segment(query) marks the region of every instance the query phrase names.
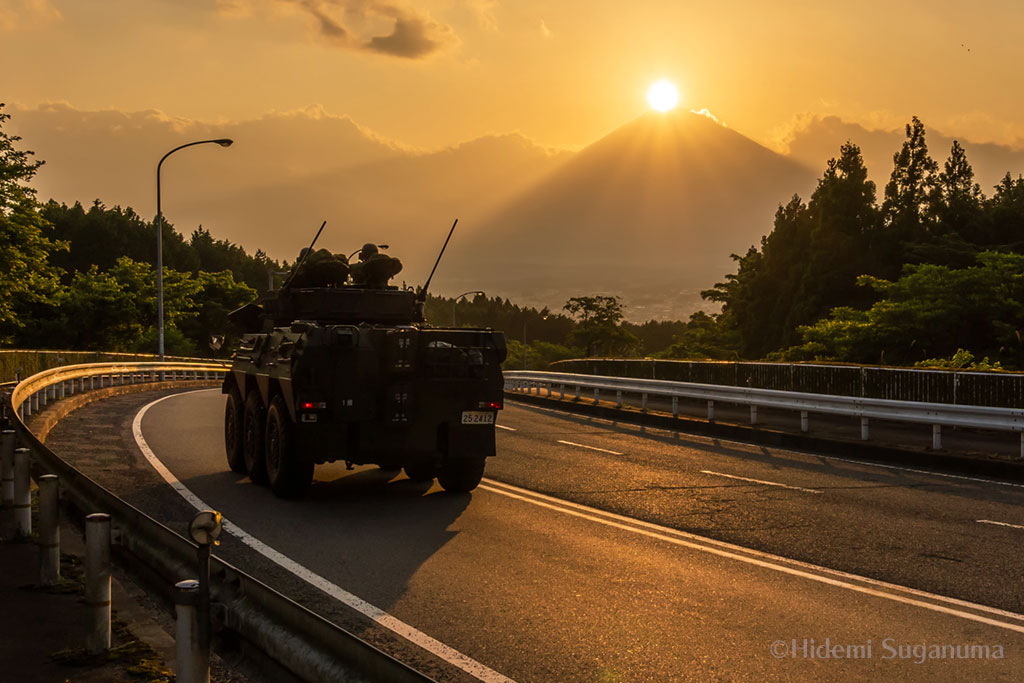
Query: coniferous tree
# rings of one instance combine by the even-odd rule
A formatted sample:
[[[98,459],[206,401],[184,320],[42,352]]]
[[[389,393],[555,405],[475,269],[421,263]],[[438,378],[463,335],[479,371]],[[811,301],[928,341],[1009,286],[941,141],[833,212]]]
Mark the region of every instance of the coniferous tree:
[[[904,263],[906,244],[924,241],[929,232],[929,211],[937,183],[938,165],[929,155],[925,138],[925,127],[915,115],[906,127],[907,139],[894,157],[894,166],[889,182],[886,186],[882,208],[883,219],[886,230],[885,252],[882,256],[886,264],[887,275],[896,276]]]

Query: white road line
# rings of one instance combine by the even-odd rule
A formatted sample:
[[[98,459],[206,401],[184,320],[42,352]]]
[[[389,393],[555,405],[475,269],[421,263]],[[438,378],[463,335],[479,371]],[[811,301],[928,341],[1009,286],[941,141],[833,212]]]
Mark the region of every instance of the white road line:
[[[933,470],[925,470],[898,466],[869,461],[845,458],[818,454],[808,451],[781,449],[773,449],[779,452],[859,465],[882,468],[928,475],[1024,489],[1024,484],[991,479],[951,474]],[[726,439],[712,439],[701,435],[661,428],[647,428],[648,433],[677,434],[684,434],[696,440],[712,445],[716,442],[748,446],[757,444]],[[532,410],[542,411],[564,420],[566,416],[587,417],[587,416],[566,411],[527,404],[517,404],[517,407],[528,407]],[[629,424],[600,418],[591,417],[588,421],[599,422],[611,425],[618,425]],[[639,430],[641,425],[633,425]]]
[[[788,485],[780,483],[762,480],[743,477],[701,469],[701,473],[733,479],[748,482],[789,489],[821,495],[822,491],[814,489]]]
[[[222,528],[262,555],[335,599],[356,610],[380,625],[481,681],[489,683],[514,683],[511,679],[491,669],[479,662],[446,645],[340,587],[270,547],[225,518]],[[180,482],[155,455],[142,435],[141,425],[143,417],[151,407],[167,399],[184,395],[180,393],[163,397],[144,406],[135,416],[132,426],[134,438],[144,456],[169,485],[199,511],[212,508]]]
[[[1019,525],[1010,523],[988,520],[976,520],[976,522],[981,523],[1000,526],[1007,527],[1024,530],[1024,525]]]
[[[577,443],[563,440],[558,440],[557,443],[598,451],[614,455],[623,455],[623,453],[618,452],[601,448]]]
[[[517,429],[503,425],[499,424],[495,424],[495,427],[505,430],[514,432],[518,430]]]
[[[1024,615],[906,587],[774,555],[593,508],[486,478],[479,488],[527,503],[622,530],[749,564],[856,592],[894,601],[1024,634]],[[941,602],[1022,622],[1018,624],[1007,622],[925,601],[926,599]],[[858,585],[853,580],[867,585]]]

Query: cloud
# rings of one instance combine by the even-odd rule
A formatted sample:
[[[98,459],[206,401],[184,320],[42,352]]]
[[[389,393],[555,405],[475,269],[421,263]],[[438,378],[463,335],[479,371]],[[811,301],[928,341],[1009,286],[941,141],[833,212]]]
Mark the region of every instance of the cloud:
[[[496,14],[496,10],[499,4],[497,0],[462,0],[468,7],[476,18],[480,26],[489,30],[498,30],[498,25]]]
[[[888,180],[893,166],[893,155],[898,152],[905,138],[904,127],[876,127],[846,120],[834,115],[826,116],[805,114],[795,118],[789,131],[781,139],[782,147],[790,157],[816,169],[824,169],[827,160],[838,155],[840,147],[847,139],[860,146],[870,177],[882,188]],[[1024,172],[1024,149],[1011,145],[973,141],[961,135],[938,130],[926,121],[926,140],[930,154],[941,166],[948,156],[953,140],[957,139],[964,148],[975,173],[975,178],[987,194],[991,194],[991,188],[1009,171],[1014,177]]]
[[[59,21],[63,18],[59,10],[48,0],[4,0],[0,5],[0,31],[10,31],[36,27]]]
[[[427,13],[376,0],[280,0],[299,8],[313,17],[319,35],[334,45],[350,49],[358,49],[408,59],[416,59],[428,56],[458,42],[453,29],[449,26],[435,20]]]

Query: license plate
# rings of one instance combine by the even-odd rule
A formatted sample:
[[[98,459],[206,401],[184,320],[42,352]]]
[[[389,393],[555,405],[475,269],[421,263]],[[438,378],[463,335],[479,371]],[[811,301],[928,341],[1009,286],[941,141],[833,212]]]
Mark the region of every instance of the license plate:
[[[494,412],[488,411],[462,411],[461,424],[494,424],[496,415]]]

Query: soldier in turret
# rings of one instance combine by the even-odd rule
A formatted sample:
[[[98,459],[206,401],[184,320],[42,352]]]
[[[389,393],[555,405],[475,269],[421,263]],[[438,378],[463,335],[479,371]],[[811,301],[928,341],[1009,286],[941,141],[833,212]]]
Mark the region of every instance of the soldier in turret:
[[[308,254],[292,281],[291,286],[298,288],[342,287],[348,279],[350,268],[347,258],[344,254],[332,254],[328,249],[321,249]],[[303,249],[299,256],[300,261],[307,250]]]
[[[372,243],[367,243],[360,249],[358,257],[360,262],[350,265],[350,271],[354,285],[374,289],[387,289],[388,281],[402,270],[402,264],[399,259],[380,253],[378,246]]]

